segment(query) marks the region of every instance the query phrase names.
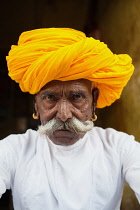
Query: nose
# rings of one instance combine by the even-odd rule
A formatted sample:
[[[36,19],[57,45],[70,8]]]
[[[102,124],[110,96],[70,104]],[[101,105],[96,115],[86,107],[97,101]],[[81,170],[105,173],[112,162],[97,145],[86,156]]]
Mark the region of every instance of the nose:
[[[64,122],[67,121],[67,120],[72,118],[71,106],[69,102],[66,100],[61,100],[58,105],[57,114],[56,113],[56,118],[59,119]]]

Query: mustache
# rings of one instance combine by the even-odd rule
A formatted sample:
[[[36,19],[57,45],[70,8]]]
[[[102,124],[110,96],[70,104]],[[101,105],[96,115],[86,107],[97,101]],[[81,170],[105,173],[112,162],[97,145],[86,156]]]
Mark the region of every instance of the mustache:
[[[50,134],[58,130],[65,130],[77,133],[81,133],[89,131],[94,127],[94,123],[93,122],[88,120],[88,121],[83,122],[74,117],[70,119],[69,119],[65,122],[64,122],[59,119],[54,118],[49,121],[44,125],[42,125],[38,126],[38,132],[42,135],[46,134]]]

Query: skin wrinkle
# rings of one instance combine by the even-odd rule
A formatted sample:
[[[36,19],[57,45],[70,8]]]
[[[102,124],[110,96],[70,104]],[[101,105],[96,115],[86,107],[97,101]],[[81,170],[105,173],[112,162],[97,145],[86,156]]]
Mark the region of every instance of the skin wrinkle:
[[[42,125],[45,125],[46,123],[54,118],[58,119],[64,122],[74,117],[83,122],[84,122],[91,119],[93,107],[92,108],[93,102],[92,91],[93,85],[91,81],[84,79],[78,79],[80,80],[68,81],[52,81],[46,84],[41,90],[35,97],[35,105],[36,113],[38,116],[40,120]],[[56,130],[58,131],[54,131],[51,135],[50,133],[46,133],[46,134],[55,144],[64,145],[69,145],[73,144],[85,135],[86,131],[85,133],[78,133],[70,131],[64,131]]]

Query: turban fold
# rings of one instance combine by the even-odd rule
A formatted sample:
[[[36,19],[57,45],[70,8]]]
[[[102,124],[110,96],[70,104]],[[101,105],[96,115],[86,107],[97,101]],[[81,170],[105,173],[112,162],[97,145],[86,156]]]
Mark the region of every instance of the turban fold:
[[[116,55],[111,52],[107,45],[91,37],[87,37],[83,32],[68,28],[42,28],[24,32],[19,37],[18,45],[12,46],[7,59],[8,68],[9,72],[9,76],[19,84],[22,91],[32,94],[39,92],[44,85],[53,80],[59,80],[64,81],[81,79],[82,78],[90,80],[94,82],[94,86],[99,89],[99,97],[97,103],[97,107],[100,108],[111,105],[116,99],[120,98],[123,89],[132,75],[134,68],[132,64],[132,60],[129,55],[125,54]]]

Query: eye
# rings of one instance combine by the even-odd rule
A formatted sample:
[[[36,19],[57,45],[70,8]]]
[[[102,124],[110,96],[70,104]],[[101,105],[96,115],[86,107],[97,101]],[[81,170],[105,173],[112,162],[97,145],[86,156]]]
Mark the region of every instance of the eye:
[[[51,94],[46,94],[48,95],[43,95],[42,98],[43,100],[48,101],[56,101],[56,99],[55,95]]]
[[[72,98],[74,99],[72,100],[78,101],[83,100],[81,99],[86,98],[81,94],[76,93],[74,94],[73,94]]]

